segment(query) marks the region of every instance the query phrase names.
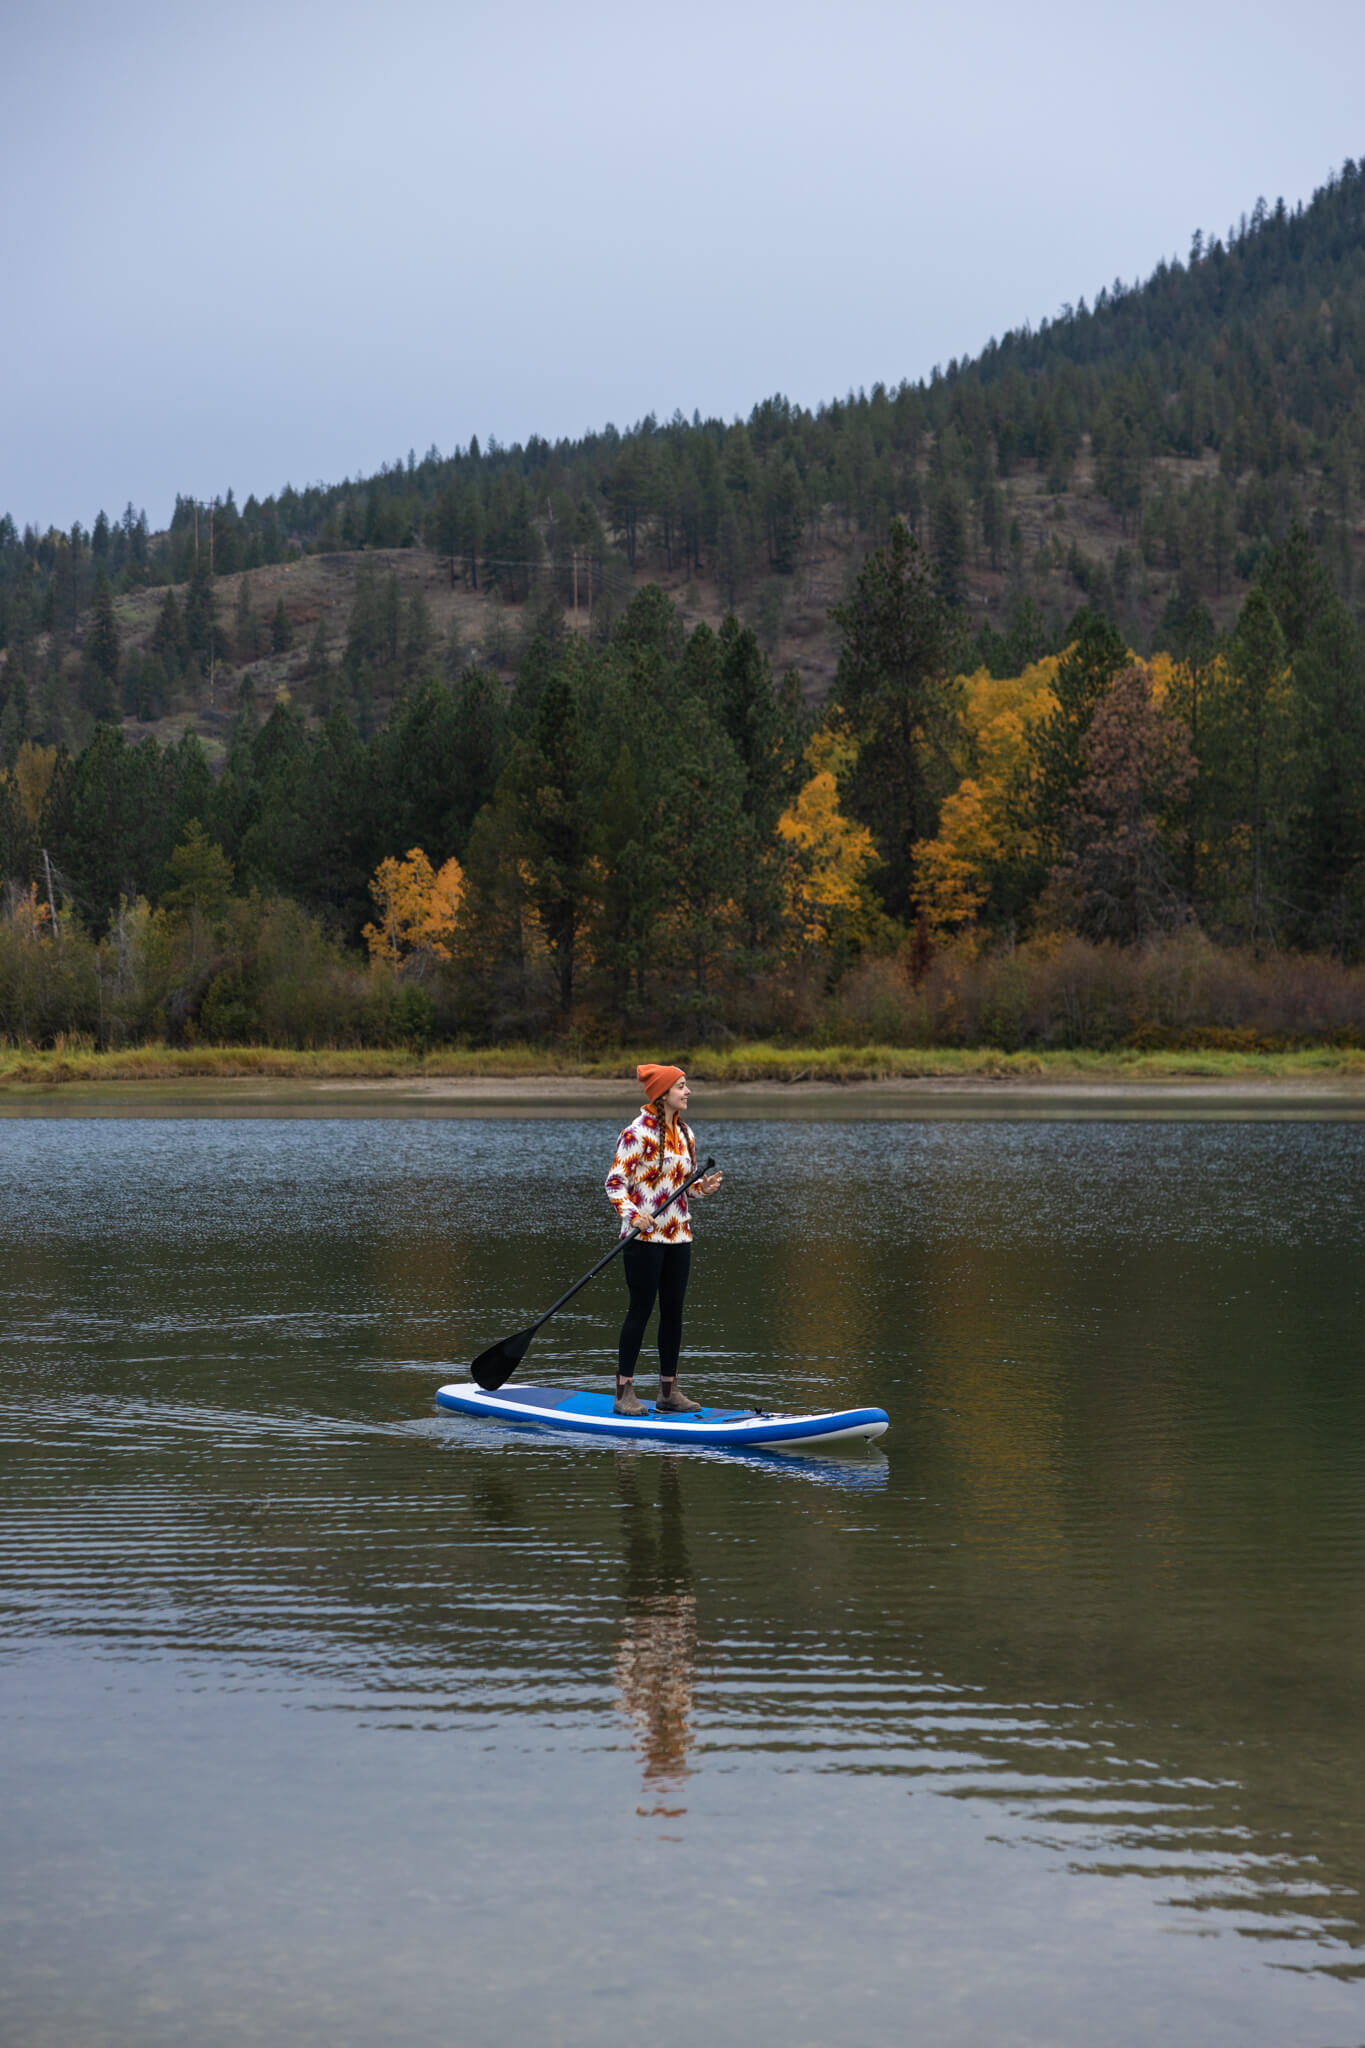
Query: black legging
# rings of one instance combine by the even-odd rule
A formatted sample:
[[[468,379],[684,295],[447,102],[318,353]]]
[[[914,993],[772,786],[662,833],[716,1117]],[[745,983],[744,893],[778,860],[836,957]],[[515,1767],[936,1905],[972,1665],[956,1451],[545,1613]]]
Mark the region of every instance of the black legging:
[[[691,1245],[646,1243],[635,1240],[626,1246],[622,1259],[630,1301],[619,1339],[618,1376],[632,1379],[650,1315],[657,1297],[659,1304],[658,1346],[660,1377],[669,1380],[677,1375],[681,1339],[683,1306],[690,1269]]]

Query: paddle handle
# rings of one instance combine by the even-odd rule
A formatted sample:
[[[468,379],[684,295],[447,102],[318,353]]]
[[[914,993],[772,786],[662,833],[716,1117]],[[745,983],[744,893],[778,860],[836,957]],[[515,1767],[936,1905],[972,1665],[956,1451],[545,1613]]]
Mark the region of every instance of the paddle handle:
[[[579,1280],[548,1309],[531,1327],[531,1333],[538,1329],[595,1277],[631,1242],[640,1235],[638,1224],[625,1235]],[[653,1217],[658,1218],[699,1180],[712,1170],[715,1163],[709,1156],[666,1200],[651,1212]]]

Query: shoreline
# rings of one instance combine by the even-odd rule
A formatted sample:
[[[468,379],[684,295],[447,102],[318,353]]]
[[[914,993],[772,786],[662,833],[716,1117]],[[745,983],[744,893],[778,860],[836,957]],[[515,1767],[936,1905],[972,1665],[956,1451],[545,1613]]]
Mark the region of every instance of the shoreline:
[[[880,1099],[899,1102],[919,1097],[932,1101],[959,1096],[985,1101],[1015,1098],[1178,1100],[1193,1096],[1301,1099],[1306,1096],[1365,1102],[1365,1076],[1249,1076],[1240,1077],[1178,1076],[1139,1078],[1036,1075],[977,1075],[867,1076],[834,1081],[816,1079],[723,1081],[695,1080],[692,1084],[696,1100],[795,1103]],[[442,1100],[531,1102],[571,1096],[582,1102],[637,1102],[637,1083],[587,1076],[519,1077],[478,1076],[436,1077],[339,1078],[312,1084],[316,1089],[351,1096],[373,1093]]]
[[[867,1119],[1045,1119],[1073,1117],[1365,1119],[1365,1074],[1318,1069],[1309,1071],[1124,1075],[1113,1071],[991,1072],[824,1078],[734,1080],[698,1078],[694,1083],[693,1122],[720,1118]],[[416,1071],[407,1074],[197,1073],[75,1077],[59,1081],[0,1079],[0,1119],[31,1116],[278,1117],[570,1117],[596,1114],[627,1119],[638,1106],[639,1089],[633,1079],[580,1074],[429,1074]]]

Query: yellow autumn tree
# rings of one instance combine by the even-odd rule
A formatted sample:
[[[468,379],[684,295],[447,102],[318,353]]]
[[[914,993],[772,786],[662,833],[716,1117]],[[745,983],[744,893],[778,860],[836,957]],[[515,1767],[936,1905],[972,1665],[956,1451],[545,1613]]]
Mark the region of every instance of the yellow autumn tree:
[[[856,934],[866,904],[860,884],[878,857],[868,828],[845,817],[839,807],[838,777],[852,766],[857,744],[850,738],[825,729],[814,734],[804,756],[812,774],[791,806],[779,817],[777,831],[788,852],[787,891],[788,909],[807,943],[830,945],[842,934]]]
[[[13,772],[13,777],[28,825],[36,828],[51,783],[59,751],[56,746],[41,746],[26,740],[19,748]]]
[[[465,878],[459,863],[452,858],[436,871],[421,847],[410,849],[405,859],[389,858],[381,862],[369,886],[379,920],[363,928],[372,959],[397,968],[409,961],[448,961],[452,956],[452,946],[465,894]]]
[[[36,883],[29,882],[25,887],[13,882],[5,889],[3,903],[3,914],[5,920],[15,933],[36,939],[52,929],[50,905],[47,901],[39,899]]]
[[[993,870],[1007,861],[1028,859],[1032,853],[1022,796],[1032,758],[1033,735],[1057,703],[1053,687],[1059,658],[1051,655],[1026,668],[1019,678],[995,678],[983,669],[964,680],[964,764],[971,768],[942,806],[938,834],[918,846],[915,853],[916,897],[936,942],[953,935],[969,945],[976,939],[976,918],[989,896]]]

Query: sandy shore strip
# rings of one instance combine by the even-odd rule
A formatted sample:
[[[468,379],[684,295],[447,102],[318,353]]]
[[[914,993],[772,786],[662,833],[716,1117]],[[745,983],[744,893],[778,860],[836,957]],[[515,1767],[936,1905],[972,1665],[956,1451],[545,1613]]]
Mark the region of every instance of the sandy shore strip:
[[[1316,1073],[1299,1076],[1185,1076],[1142,1078],[1037,1075],[900,1077],[881,1079],[695,1082],[689,1120],[698,1125],[718,1119],[1043,1119],[1055,1118],[1365,1119],[1365,1077]],[[257,1075],[70,1081],[59,1087],[33,1086],[0,1091],[0,1119],[13,1116],[287,1117],[631,1117],[639,1106],[639,1088],[633,1079],[577,1076],[413,1076],[378,1077],[267,1077]]]
[[[1059,1096],[1137,1098],[1169,1094],[1173,1099],[1194,1092],[1212,1096],[1281,1094],[1292,1100],[1306,1093],[1365,1101],[1365,1076],[1177,1076],[1143,1079],[1008,1074],[915,1076],[829,1080],[691,1081],[694,1103],[702,1099],[842,1100],[873,1096],[898,1099],[919,1094],[932,1099],[947,1093],[980,1096],[1055,1094]],[[458,1099],[544,1100],[568,1093],[585,1102],[637,1099],[641,1090],[635,1080],[552,1075],[508,1077],[484,1076],[345,1077],[307,1084],[338,1093],[380,1091]]]

